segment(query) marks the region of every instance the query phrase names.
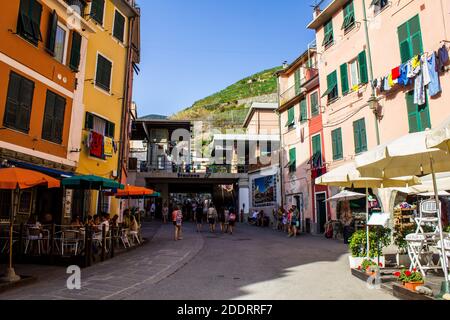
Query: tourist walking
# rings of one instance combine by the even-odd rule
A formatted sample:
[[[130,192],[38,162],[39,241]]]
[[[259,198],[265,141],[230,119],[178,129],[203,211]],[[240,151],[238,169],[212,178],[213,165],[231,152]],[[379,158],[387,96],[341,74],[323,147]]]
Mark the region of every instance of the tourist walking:
[[[221,234],[225,232],[225,212],[226,208],[225,207],[221,207],[218,213],[218,222],[219,222]]]
[[[293,237],[297,237],[298,230],[299,226],[299,212],[295,204],[292,207],[292,216],[291,221],[292,231],[292,235]]]
[[[228,223],[230,234],[231,236],[233,233],[233,231],[237,218],[234,207],[233,209],[232,207],[229,212]]]
[[[203,217],[203,209],[199,204],[196,208],[195,213],[195,217],[197,228],[197,232],[201,232],[202,231]]]
[[[182,240],[182,222],[183,216],[182,212],[177,205],[176,207],[175,205],[172,215],[172,219],[175,229],[175,241]]]
[[[223,229],[224,227],[224,233],[228,233],[229,227],[229,220],[230,210],[226,207],[224,211],[224,224]]]
[[[210,229],[210,232],[213,233],[215,232],[216,222],[218,215],[217,211],[212,203],[211,203],[209,208],[207,212],[207,217]]]
[[[162,210],[163,219],[163,223],[166,224],[167,224],[168,220],[169,208],[167,204],[167,202],[165,202]]]

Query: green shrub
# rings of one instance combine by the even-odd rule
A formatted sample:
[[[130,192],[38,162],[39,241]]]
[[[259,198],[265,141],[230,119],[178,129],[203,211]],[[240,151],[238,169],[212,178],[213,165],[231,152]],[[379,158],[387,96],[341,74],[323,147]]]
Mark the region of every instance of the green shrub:
[[[391,244],[391,230],[387,228],[382,229],[377,229],[377,231],[369,231],[369,240],[370,246],[369,257],[374,258],[382,254],[382,249],[387,246]],[[367,249],[366,230],[359,230],[353,234],[350,240],[350,244],[349,246],[353,257],[367,257]],[[380,252],[377,250],[380,249]],[[379,241],[377,244],[377,240]]]

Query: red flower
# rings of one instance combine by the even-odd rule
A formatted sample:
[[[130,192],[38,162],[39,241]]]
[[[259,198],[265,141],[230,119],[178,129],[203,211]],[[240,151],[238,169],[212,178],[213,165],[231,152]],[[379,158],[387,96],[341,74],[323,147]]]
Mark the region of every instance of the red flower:
[[[358,266],[358,270],[361,270],[361,266]]]
[[[405,275],[408,277],[410,277],[412,273],[409,271],[405,271]]]
[[[396,277],[400,277],[401,275],[401,273],[399,272],[395,272],[394,275]]]
[[[379,263],[379,267],[383,267],[383,264],[381,263]]]
[[[414,267],[413,272],[417,272],[417,269],[415,268]]]

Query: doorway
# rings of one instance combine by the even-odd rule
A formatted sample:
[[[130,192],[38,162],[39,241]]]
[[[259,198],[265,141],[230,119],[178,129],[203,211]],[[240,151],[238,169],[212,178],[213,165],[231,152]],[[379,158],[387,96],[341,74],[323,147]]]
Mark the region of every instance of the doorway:
[[[325,232],[325,225],[327,221],[327,208],[325,200],[326,200],[326,192],[319,192],[315,194],[316,204],[316,221],[318,225],[317,229],[321,235]]]

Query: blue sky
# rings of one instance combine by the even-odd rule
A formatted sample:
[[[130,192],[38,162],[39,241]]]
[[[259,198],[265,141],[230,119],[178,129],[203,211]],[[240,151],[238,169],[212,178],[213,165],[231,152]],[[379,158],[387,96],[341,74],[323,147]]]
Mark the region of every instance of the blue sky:
[[[285,60],[291,62],[307,48],[307,44],[314,39],[314,33],[305,27],[312,19],[312,10],[310,6],[315,0],[140,0],[139,4],[142,10],[142,22],[141,30],[142,52],[141,71],[139,76],[135,78],[134,99],[138,105],[139,116],[150,114],[170,115],[191,105],[196,101],[218,91],[251,74],[280,65]]]

